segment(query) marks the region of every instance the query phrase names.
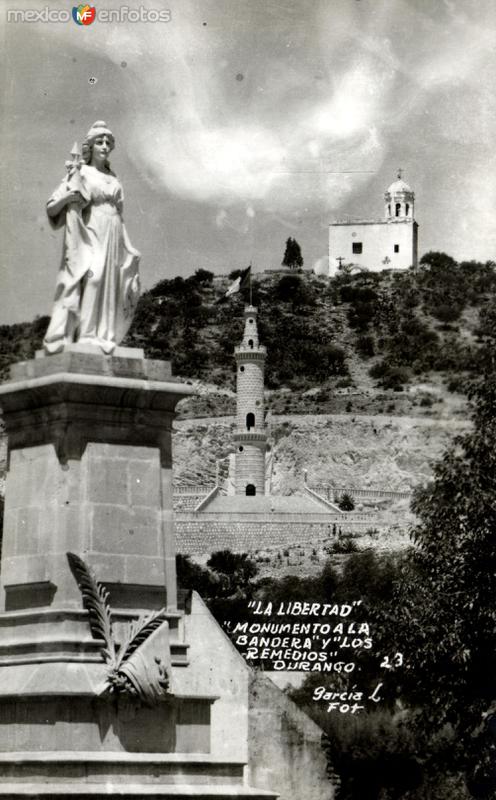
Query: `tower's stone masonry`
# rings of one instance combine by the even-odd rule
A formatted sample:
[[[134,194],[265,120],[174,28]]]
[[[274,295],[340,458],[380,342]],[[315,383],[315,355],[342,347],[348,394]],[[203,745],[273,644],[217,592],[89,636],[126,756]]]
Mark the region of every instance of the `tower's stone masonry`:
[[[235,450],[235,492],[239,495],[265,495],[265,458],[267,443],[267,437],[264,421],[264,367],[267,349],[259,344],[257,324],[257,309],[249,304],[244,310],[245,322],[244,335],[240,346],[235,348],[235,355],[237,370],[237,408],[236,431],[234,436]]]

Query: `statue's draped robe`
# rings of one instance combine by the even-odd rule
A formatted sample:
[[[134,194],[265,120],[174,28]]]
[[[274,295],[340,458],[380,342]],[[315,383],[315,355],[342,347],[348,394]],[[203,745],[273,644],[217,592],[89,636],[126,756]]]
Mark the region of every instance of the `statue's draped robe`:
[[[60,351],[66,343],[76,341],[98,345],[105,353],[111,353],[124,337],[131,323],[139,295],[139,281],[138,270],[140,254],[131,245],[122,218],[123,191],[120,183],[112,173],[103,173],[91,166],[83,165],[72,177],[63,181],[48,202],[48,208],[67,192],[67,187],[79,190],[85,199],[84,206],[72,204],[66,207],[55,217],[48,216],[54,228],[65,224],[65,231],[62,261],[58,276],[52,316],[44,341],[45,350],[51,354]]]

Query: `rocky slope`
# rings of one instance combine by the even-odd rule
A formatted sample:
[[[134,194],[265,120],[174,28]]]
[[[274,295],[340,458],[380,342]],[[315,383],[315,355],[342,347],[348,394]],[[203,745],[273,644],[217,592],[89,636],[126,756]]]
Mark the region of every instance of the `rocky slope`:
[[[440,457],[455,435],[467,430],[467,420],[435,419],[425,417],[345,414],[341,415],[293,415],[273,417],[270,426],[270,438],[274,453],[273,492],[280,494],[290,494],[303,484],[303,470],[308,470],[308,481],[311,485],[322,484],[401,491],[408,490],[429,479],[432,472],[432,463]],[[215,484],[216,460],[224,458],[231,452],[231,439],[234,423],[232,416],[211,418],[178,420],[174,425],[173,448],[175,481],[179,484]]]

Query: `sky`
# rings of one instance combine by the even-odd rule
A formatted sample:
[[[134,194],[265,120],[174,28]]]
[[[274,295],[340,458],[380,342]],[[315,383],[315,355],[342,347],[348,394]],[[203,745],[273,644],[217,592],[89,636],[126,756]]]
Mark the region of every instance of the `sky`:
[[[395,178],[398,166],[415,192],[420,254],[439,249],[458,259],[493,260],[496,256],[495,206],[496,74],[496,7],[493,0],[217,0],[128,0],[128,9],[169,10],[169,22],[95,21],[87,27],[72,22],[7,22],[7,10],[71,10],[71,3],[58,0],[2,0],[0,7],[1,42],[0,193],[1,208],[0,325],[49,314],[62,247],[62,232],[50,230],[45,214],[45,202],[62,178],[74,141],[81,142],[94,120],[105,120],[117,139],[111,162],[125,189],[125,223],[132,243],[142,254],[141,275],[145,290],[160,280],[206,268],[220,275],[253,263],[254,271],[279,267],[289,235],[299,240],[307,269],[326,270],[328,223],[347,216],[382,218],[384,191]],[[105,0],[94,8],[125,11],[119,0]]]

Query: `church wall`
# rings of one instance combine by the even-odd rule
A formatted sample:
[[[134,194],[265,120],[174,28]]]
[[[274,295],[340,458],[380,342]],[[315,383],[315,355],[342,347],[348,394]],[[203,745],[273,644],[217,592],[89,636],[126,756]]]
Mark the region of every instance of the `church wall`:
[[[338,271],[338,257],[342,257],[345,264],[353,263],[372,271],[377,272],[386,269],[405,269],[416,264],[417,256],[417,222],[411,220],[344,223],[332,223],[329,228],[329,275],[335,275]],[[362,253],[353,253],[353,243],[362,243]],[[399,245],[399,253],[394,252],[394,245]],[[389,262],[384,263],[385,258],[389,258]]]

